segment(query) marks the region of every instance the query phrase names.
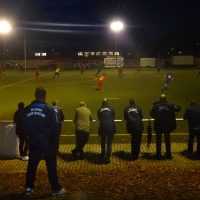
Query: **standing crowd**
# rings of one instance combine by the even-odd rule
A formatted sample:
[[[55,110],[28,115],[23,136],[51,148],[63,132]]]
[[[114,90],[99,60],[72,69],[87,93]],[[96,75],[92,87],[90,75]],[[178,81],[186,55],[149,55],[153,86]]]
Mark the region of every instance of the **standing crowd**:
[[[57,155],[59,148],[59,139],[62,127],[62,122],[64,119],[64,115],[62,109],[58,106],[55,100],[50,107],[46,102],[46,90],[39,86],[35,91],[35,99],[26,108],[23,102],[18,103],[18,109],[14,115],[14,121],[16,124],[16,133],[19,138],[19,144],[20,158],[23,160],[28,160],[28,164],[26,176],[25,193],[29,196],[33,191],[37,168],[40,161],[43,157],[46,163],[48,173],[48,177],[52,190],[52,195],[64,194],[66,191],[61,186],[58,180],[57,171]],[[176,112],[182,110],[180,106],[168,102],[166,97],[163,93],[160,97],[159,101],[154,102],[149,114],[154,120],[154,128],[156,135],[156,159],[162,159],[161,150],[162,135],[164,134],[166,150],[165,156],[167,160],[172,158],[170,137],[170,133],[176,129]],[[100,160],[105,163],[109,163],[112,152],[112,144],[114,136],[116,132],[115,117],[115,112],[106,99],[105,98],[97,112],[97,116],[99,121],[99,126],[98,133],[100,137],[101,149]],[[137,105],[134,99],[129,99],[129,105],[124,108],[124,119],[126,123],[127,132],[131,134],[131,151],[132,159],[136,160],[139,158],[142,134],[144,128],[142,120],[143,116],[141,107]],[[88,141],[91,128],[91,123],[93,120],[91,111],[87,107],[85,102],[81,101],[79,106],[75,111],[75,115],[74,119],[75,127],[76,144],[74,149],[72,151],[72,155],[77,159],[84,159],[84,147]],[[188,149],[189,154],[193,154],[193,143],[195,136],[197,139],[197,143],[196,156],[200,157],[200,107],[194,99],[185,112],[183,118],[188,121],[189,132]],[[151,132],[152,127],[148,124],[148,132]]]

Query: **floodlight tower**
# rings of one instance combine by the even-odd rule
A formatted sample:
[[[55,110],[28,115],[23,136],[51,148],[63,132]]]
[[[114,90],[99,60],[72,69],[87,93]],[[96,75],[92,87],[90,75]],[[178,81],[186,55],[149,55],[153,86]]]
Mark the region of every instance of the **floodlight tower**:
[[[124,26],[124,25],[121,21],[117,20],[116,20],[112,22],[111,22],[110,26],[111,30],[115,33],[115,39],[116,45],[115,49],[116,61],[116,67],[118,66],[117,59],[118,54],[117,56],[118,48],[118,33],[123,30]]]
[[[0,20],[0,35],[2,35],[3,41],[2,56],[2,63],[4,66],[4,58],[5,44],[5,36],[9,34],[11,32],[12,28],[10,23],[9,22],[9,21],[2,19],[4,20]]]

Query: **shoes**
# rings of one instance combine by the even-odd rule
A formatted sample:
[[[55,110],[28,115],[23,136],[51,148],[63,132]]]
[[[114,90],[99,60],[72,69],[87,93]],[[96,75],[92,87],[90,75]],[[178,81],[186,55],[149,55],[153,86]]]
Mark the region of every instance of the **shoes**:
[[[71,151],[73,156],[76,158],[77,156],[77,151],[74,149]]]
[[[66,193],[66,191],[63,187],[62,189],[53,191],[51,194],[52,196],[61,195]]]
[[[156,154],[155,157],[157,160],[161,160],[162,158],[163,157],[159,154]]]
[[[198,158],[200,158],[200,153],[199,152],[195,152],[195,156]]]
[[[21,157],[21,160],[24,161],[28,161],[29,159],[29,157],[28,156],[25,156]]]
[[[139,158],[139,156],[137,155],[132,155],[132,160],[138,160]]]
[[[18,156],[16,157],[20,160],[22,160],[23,156]]]
[[[172,159],[172,155],[170,154],[166,154],[165,157],[167,159]]]
[[[29,196],[32,195],[33,191],[33,189],[28,187],[26,188],[25,189],[25,194]]]
[[[105,163],[108,164],[110,163],[110,158],[108,157],[105,158]]]
[[[80,154],[79,157],[80,160],[84,160],[85,156],[84,158],[84,154]]]

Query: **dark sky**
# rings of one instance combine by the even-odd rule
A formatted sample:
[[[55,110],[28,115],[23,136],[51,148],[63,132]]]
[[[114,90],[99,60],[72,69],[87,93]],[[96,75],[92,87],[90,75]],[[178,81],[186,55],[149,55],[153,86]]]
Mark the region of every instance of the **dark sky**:
[[[122,51],[131,52],[136,51],[144,55],[167,55],[167,51],[172,47],[177,51],[182,50],[184,54],[196,52],[197,47],[197,43],[200,42],[200,0],[106,0],[108,1],[100,0],[33,0],[0,0],[0,11],[1,15],[12,19],[16,31],[12,35],[9,43],[19,43],[21,36],[25,35],[29,48],[39,49],[39,48],[71,51],[80,50],[113,50],[115,47],[115,39],[114,34],[110,31],[109,26],[110,21],[116,18],[121,19],[125,24],[125,30],[118,35],[118,48]]]

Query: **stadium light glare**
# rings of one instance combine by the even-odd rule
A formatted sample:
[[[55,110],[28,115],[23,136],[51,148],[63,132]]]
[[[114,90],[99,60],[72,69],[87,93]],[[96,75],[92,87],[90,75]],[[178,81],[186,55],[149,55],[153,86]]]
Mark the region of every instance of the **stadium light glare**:
[[[11,32],[12,28],[10,23],[6,20],[0,20],[0,34],[9,34],[7,33]]]
[[[124,28],[124,24],[120,21],[113,21],[110,25],[111,29],[115,32],[119,32],[120,31]]]

